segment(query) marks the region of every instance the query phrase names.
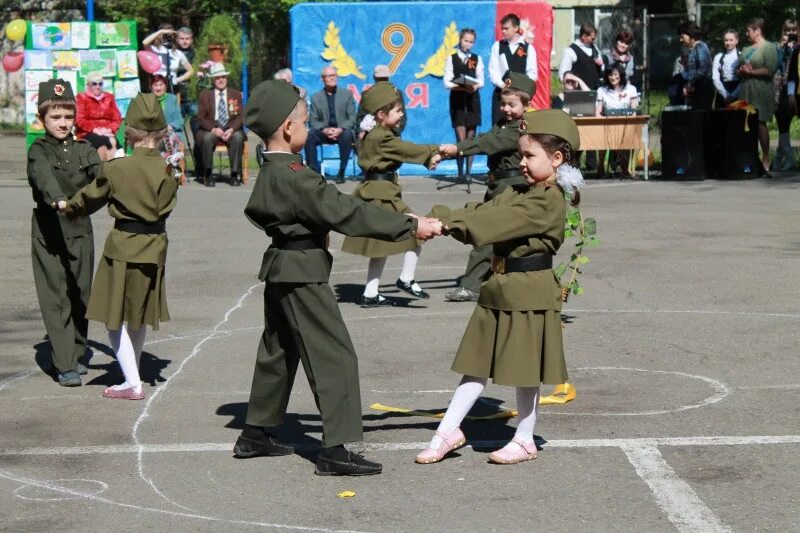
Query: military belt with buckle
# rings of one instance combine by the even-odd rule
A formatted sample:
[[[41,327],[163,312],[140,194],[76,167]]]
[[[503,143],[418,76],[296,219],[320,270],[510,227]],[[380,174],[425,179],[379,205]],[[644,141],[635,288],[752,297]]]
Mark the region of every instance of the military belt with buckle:
[[[517,272],[527,272],[551,269],[553,264],[553,254],[542,253],[521,257],[511,257],[492,255],[491,269],[494,273],[501,274],[505,274]]]
[[[365,181],[381,180],[388,181],[395,181],[397,177],[397,172],[377,172],[367,171],[364,176]]]

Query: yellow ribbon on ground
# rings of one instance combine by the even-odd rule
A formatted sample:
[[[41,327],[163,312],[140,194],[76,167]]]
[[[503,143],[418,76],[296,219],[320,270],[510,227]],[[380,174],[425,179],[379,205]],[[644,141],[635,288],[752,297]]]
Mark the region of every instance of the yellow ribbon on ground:
[[[564,383],[556,386],[553,393],[551,395],[540,397],[539,405],[564,404],[576,398],[576,389],[571,383]],[[420,416],[440,419],[444,417],[444,412],[439,412],[427,410],[415,410],[399,407],[387,406],[379,403],[375,403],[369,406],[371,409],[381,411],[402,414],[410,416]],[[466,419],[471,420],[495,420],[516,417],[518,414],[517,410],[511,409],[502,409],[501,411],[489,415],[479,416],[467,416]]]

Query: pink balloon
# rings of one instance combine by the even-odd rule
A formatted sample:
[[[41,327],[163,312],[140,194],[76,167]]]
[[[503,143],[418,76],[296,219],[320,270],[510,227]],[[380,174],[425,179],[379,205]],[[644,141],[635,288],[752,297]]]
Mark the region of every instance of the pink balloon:
[[[2,62],[3,68],[10,73],[15,72],[21,69],[24,63],[24,52],[19,52],[13,51],[8,53],[3,57]]]
[[[140,64],[145,72],[152,74],[158,72],[162,67],[162,63],[160,57],[156,53],[149,51],[138,51],[137,56]]]

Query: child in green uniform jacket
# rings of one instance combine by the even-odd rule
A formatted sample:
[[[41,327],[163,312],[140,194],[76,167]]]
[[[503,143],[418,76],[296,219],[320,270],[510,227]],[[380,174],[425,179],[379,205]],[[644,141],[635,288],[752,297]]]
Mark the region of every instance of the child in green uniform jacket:
[[[415,457],[418,463],[435,463],[466,442],[459,425],[482,392],[489,377],[498,384],[516,387],[519,422],[513,441],[489,455],[493,463],[510,464],[535,458],[537,453],[533,435],[540,383],[558,384],[567,380],[567,374],[562,343],[560,286],[552,269],[552,258],[564,240],[565,210],[564,190],[573,194],[573,205],[577,204],[579,197],[575,189],[583,183],[580,172],[569,165],[579,146],[578,130],[573,120],[561,110],[528,111],[522,118],[519,145],[526,185],[508,188],[491,202],[470,205],[460,210],[451,210],[443,206],[434,206],[433,215],[441,219],[448,234],[465,243],[493,245],[492,276],[481,287],[480,296],[451,368],[463,377],[429,446]]]
[[[391,212],[412,213],[411,209],[403,200],[397,172],[403,162],[421,163],[434,168],[442,158],[438,153],[438,145],[421,145],[401,140],[395,130],[404,115],[402,99],[395,87],[390,82],[378,82],[362,94],[361,107],[368,113],[362,121],[361,129],[368,132],[358,147],[358,162],[364,173],[364,181],[356,187],[352,195]],[[369,257],[367,280],[361,302],[362,307],[369,307],[394,304],[378,292],[379,282],[388,256],[404,253],[402,270],[395,286],[418,298],[429,298],[428,294],[415,282],[415,271],[421,251],[421,245],[414,240],[391,242],[370,238],[346,237],[341,248],[345,252]]]
[[[78,361],[86,352],[88,324],[85,313],[90,291],[94,259],[93,234],[91,220],[87,217],[70,220],[57,212],[58,204],[95,179],[101,165],[97,152],[88,142],[75,139],[72,134],[75,118],[75,99],[70,84],[62,79],[40,82],[38,114],[45,128],[45,136],[33,142],[28,152],[27,174],[36,206],[32,218],[32,257],[34,281],[44,324],[52,351],[52,360],[61,386],[81,386],[80,374],[87,374],[87,368]]]
[[[488,202],[500,194],[508,187],[525,183],[525,179],[520,168],[520,157],[517,145],[519,137],[519,123],[530,102],[531,95],[535,90],[535,82],[525,74],[511,72],[506,81],[506,86],[500,93],[502,118],[487,132],[475,138],[464,140],[455,145],[449,144],[441,145],[439,149],[444,157],[469,156],[477,154],[487,154],[489,174],[484,202]],[[449,301],[477,301],[481,283],[488,279],[490,271],[492,248],[489,244],[472,248],[465,271],[456,290],[446,294],[445,299]]]
[[[108,236],[93,284],[87,312],[87,318],[105,323],[111,343],[125,378],[124,383],[106,388],[103,394],[106,398],[140,400],[145,397],[139,373],[139,362],[145,339],[147,325],[158,330],[160,321],[169,320],[165,289],[165,266],[168,244],[165,221],[176,205],[178,183],[159,153],[158,144],[167,132],[167,124],[157,96],[151,94],[139,94],[131,102],[125,118],[127,144],[133,147],[133,155],[105,163],[95,182],[82,189],[62,207],[70,217],[94,212],[107,204],[110,215],[117,220]]]
[[[302,363],[321,415],[323,436],[322,451],[317,458],[316,473],[320,475],[364,475],[381,473],[381,465],[345,448],[343,444],[361,441],[363,433],[357,358],[334,295],[328,283],[333,259],[327,249],[328,231],[337,231],[346,235],[365,236],[391,241],[415,241],[414,236],[425,239],[441,232],[441,223],[423,218],[416,220],[400,213],[390,213],[339,191],[321,176],[303,165],[299,153],[307,140],[307,107],[297,88],[280,80],[260,83],[253,91],[245,112],[246,124],[267,143],[265,159],[245,211],[247,218],[273,240],[263,257],[259,278],[265,282],[264,303],[264,330],[258,350],[244,430],[234,446],[234,456],[241,458],[292,454],[293,448],[275,439],[275,428],[283,423],[298,364]]]

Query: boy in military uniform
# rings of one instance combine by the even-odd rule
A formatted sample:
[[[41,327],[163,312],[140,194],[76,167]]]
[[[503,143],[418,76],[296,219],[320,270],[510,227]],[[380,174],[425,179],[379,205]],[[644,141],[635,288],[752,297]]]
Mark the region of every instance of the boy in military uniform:
[[[140,356],[144,345],[147,325],[158,330],[161,321],[169,320],[164,281],[168,242],[166,220],[176,205],[178,183],[158,151],[158,144],[167,132],[167,123],[156,95],[139,93],[131,102],[125,117],[127,144],[133,147],[133,155],[107,162],[94,182],[78,191],[63,207],[68,216],[79,216],[94,212],[107,204],[109,213],[115,219],[114,226],[107,237],[87,308],[87,318],[104,323],[108,331],[109,339],[125,378],[124,383],[106,388],[102,395],[109,399],[141,400],[145,397],[139,371]]]
[[[467,139],[455,144],[440,145],[440,151],[444,157],[469,156],[477,154],[488,154],[489,179],[483,202],[490,201],[504,191],[507,187],[522,184],[526,181],[519,167],[520,157],[517,145],[519,138],[519,123],[530,102],[530,95],[535,91],[535,82],[525,74],[510,72],[506,81],[506,87],[500,92],[502,117],[491,130],[472,139]],[[459,288],[444,295],[447,301],[477,301],[481,284],[489,277],[492,251],[491,246],[475,246],[471,251],[465,272],[460,281]]]
[[[317,459],[316,473],[320,475],[367,475],[380,473],[383,466],[345,448],[343,444],[361,441],[363,433],[357,358],[333,293],[328,284],[333,258],[327,250],[327,233],[332,230],[349,235],[368,236],[393,241],[417,238],[426,239],[441,232],[440,223],[423,218],[417,219],[401,213],[390,213],[339,191],[322,177],[304,166],[299,153],[306,141],[307,107],[297,88],[282,81],[269,80],[260,84],[254,90],[245,110],[246,125],[266,141],[265,160],[245,211],[247,218],[273,240],[263,257],[259,278],[266,283],[264,297],[265,328],[259,345],[245,427],[234,447],[234,455],[240,458],[286,455],[294,452],[291,447],[276,440],[274,430],[283,422],[298,364],[302,363],[321,415],[323,431],[322,450]]]
[[[59,384],[63,386],[81,386],[81,375],[87,373],[87,368],[78,361],[86,352],[88,322],[85,316],[93,272],[94,256],[92,224],[88,216],[70,220],[57,211],[59,202],[64,202],[82,187],[94,180],[100,168],[101,162],[95,149],[87,142],[74,138],[72,132],[75,120],[75,98],[70,84],[60,78],[40,83],[38,115],[45,128],[45,137],[35,140],[28,152],[27,174],[36,206],[33,210],[32,223],[32,259],[34,280],[43,320],[51,347],[53,365],[57,371]]]

